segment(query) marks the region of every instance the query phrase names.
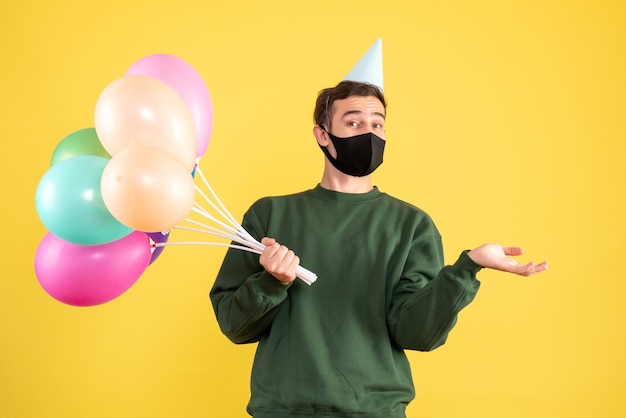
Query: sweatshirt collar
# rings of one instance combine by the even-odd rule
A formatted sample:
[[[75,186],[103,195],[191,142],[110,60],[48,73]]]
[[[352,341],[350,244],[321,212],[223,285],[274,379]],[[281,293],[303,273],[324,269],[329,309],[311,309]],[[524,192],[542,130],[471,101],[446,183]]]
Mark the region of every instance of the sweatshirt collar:
[[[315,196],[328,201],[344,203],[354,203],[370,201],[380,197],[382,194],[375,185],[371,191],[364,193],[344,193],[323,188],[319,183],[312,191]]]

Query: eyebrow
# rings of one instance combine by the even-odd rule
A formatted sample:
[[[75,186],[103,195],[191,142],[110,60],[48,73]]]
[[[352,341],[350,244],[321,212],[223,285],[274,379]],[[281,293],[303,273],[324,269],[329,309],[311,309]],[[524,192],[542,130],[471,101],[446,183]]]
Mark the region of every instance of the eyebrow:
[[[347,111],[342,115],[342,119],[350,115],[356,114],[360,115],[365,113],[364,112],[357,110],[351,110]],[[373,116],[374,115],[381,117],[384,121],[386,119],[385,115],[379,112],[373,112]]]

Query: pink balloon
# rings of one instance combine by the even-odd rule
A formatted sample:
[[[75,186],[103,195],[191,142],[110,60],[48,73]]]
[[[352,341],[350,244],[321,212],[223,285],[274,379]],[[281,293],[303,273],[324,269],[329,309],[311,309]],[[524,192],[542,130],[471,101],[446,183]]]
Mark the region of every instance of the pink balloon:
[[[98,98],[94,114],[96,132],[103,146],[110,155],[114,156],[126,148],[137,146],[150,146],[157,147],[179,159],[190,169],[194,167],[196,158],[195,131],[190,113],[182,99],[173,88],[158,79],[147,76],[125,76],[111,82],[102,92]]]
[[[35,256],[35,270],[39,283],[50,296],[63,303],[76,306],[93,306],[108,302],[124,293],[132,286],[145,270],[151,260],[151,251],[149,238],[145,233],[136,231],[125,237],[111,243],[91,246],[83,246],[62,240],[51,233],[47,233],[40,243]]]
[[[142,75],[156,78],[167,84],[175,90],[187,105],[195,127],[196,143],[196,156],[200,157],[205,153],[210,141],[213,125],[213,106],[210,94],[204,81],[197,71],[189,64],[177,57],[165,54],[155,54],[143,58],[134,63],[127,71],[125,75]]]

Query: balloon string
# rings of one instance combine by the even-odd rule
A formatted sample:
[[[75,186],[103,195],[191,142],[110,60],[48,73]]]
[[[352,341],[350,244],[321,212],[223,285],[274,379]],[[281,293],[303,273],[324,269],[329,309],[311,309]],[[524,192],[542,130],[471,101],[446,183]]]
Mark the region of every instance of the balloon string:
[[[193,206],[192,211],[216,223],[221,226],[228,231],[232,232],[235,235],[237,235],[237,230],[225,224],[219,220],[208,213],[202,210],[195,207],[194,208]],[[190,219],[185,219],[186,221],[194,223]],[[217,228],[207,227],[207,228],[215,229]]]
[[[222,210],[218,209],[214,203],[205,194],[200,191],[201,196],[224,218],[229,222],[242,237],[246,241],[258,246],[259,245],[263,245],[253,238],[236,220],[221,201],[210,185],[199,166],[197,166],[196,172],[202,181],[204,185],[208,190],[219,206]]]
[[[198,241],[200,242],[184,242],[166,242],[156,243],[151,246],[155,248],[176,245],[207,245],[227,247],[235,249],[247,251],[258,255],[262,254],[262,250],[257,249],[242,245],[214,242]],[[296,269],[296,276],[304,282],[309,285],[313,284],[318,279],[316,274],[299,265]]]
[[[181,226],[176,226],[175,229],[185,230],[190,231],[198,232],[215,236],[227,239],[229,239],[232,241],[236,241],[237,237],[236,236],[231,234],[225,233],[222,231],[216,229],[212,230],[206,230]]]
[[[232,225],[238,230],[242,232],[249,238],[255,241],[253,237],[246,232],[242,227],[236,220],[221,201],[208,182],[202,171],[198,165],[197,169],[197,173],[203,182],[204,185],[209,191],[220,207],[223,211],[223,213],[213,205],[212,201],[209,199],[202,193],[203,197],[225,218],[230,221],[231,225]]]
[[[207,245],[228,247],[240,250],[251,252],[259,255],[263,252],[249,247],[232,244],[223,243],[215,242],[207,242],[203,241],[195,242],[190,241],[188,242],[184,242],[163,242],[154,244],[154,247],[162,247],[176,245]]]
[[[202,181],[202,183],[209,192],[211,197],[207,196],[196,184],[195,187],[198,193],[223,220],[218,219],[196,201],[191,211],[213,222],[223,229],[223,230],[186,217],[185,221],[197,227],[191,227],[178,225],[173,228],[177,229],[202,233],[231,240],[231,244],[214,242],[169,242],[157,243],[153,245],[154,248],[172,245],[210,245],[227,247],[250,252],[261,255],[266,246],[253,237],[239,224],[221,201],[208,182],[202,171],[198,165],[196,165],[195,172]],[[299,265],[296,269],[296,276],[309,285],[313,283],[318,279],[316,274]]]

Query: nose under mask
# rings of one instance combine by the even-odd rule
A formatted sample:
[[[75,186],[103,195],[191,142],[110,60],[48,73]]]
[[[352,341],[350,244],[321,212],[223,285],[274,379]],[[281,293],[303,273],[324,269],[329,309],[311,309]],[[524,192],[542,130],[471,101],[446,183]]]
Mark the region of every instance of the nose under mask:
[[[319,146],[334,167],[343,173],[349,175],[359,177],[367,176],[373,172],[382,164],[385,145],[385,141],[372,132],[344,138],[334,136],[320,125],[329,136],[333,144],[337,154],[336,158],[332,157],[327,147]]]

